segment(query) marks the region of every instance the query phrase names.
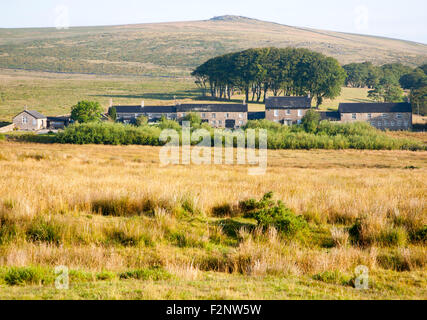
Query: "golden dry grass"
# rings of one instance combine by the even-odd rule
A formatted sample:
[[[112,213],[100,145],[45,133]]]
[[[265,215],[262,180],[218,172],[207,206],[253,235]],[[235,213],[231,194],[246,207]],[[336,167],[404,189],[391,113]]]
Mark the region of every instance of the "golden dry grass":
[[[259,281],[253,277],[299,277],[303,282],[314,275],[337,270],[345,277],[351,277],[355,266],[362,264],[370,268],[378,281],[371,298],[423,297],[426,285],[419,287],[407,282],[397,285],[401,289],[391,292],[381,285],[394,279],[387,270],[404,271],[418,279],[426,276],[426,246],[422,243],[409,241],[406,234],[427,224],[426,192],[427,170],[427,152],[387,151],[314,151],[269,151],[268,170],[264,176],[248,176],[246,166],[182,166],[160,167],[159,149],[155,147],[125,146],[109,146],[43,145],[0,142],[0,218],[3,241],[0,245],[0,267],[39,265],[51,268],[61,264],[80,270],[119,272],[159,265],[176,277],[187,290],[187,298],[208,297],[196,289],[204,286],[210,277],[222,277],[225,272],[236,276],[229,281]],[[212,217],[212,207],[225,203],[233,205],[243,199],[260,197],[271,190],[292,209],[310,221],[313,234],[309,239],[283,239],[274,228],[267,231],[256,228],[250,220],[240,218],[226,219]],[[183,298],[181,290],[173,289],[175,282],[170,287],[165,283],[152,286],[153,292],[138,298]],[[359,217],[365,217],[363,235],[368,242],[360,246],[349,243],[348,229]],[[403,241],[391,246],[378,240],[398,222],[405,233]],[[33,237],[43,225],[53,229],[57,237],[50,241]],[[336,283],[341,289],[325,296],[355,298],[349,285]],[[259,298],[276,297],[260,284],[260,291],[249,296]],[[182,214],[180,207],[185,202],[195,209],[193,214]],[[119,205],[122,200],[123,212],[104,208],[110,204]],[[5,241],[5,230],[16,230],[13,240]],[[224,297],[248,298],[244,290]],[[0,295],[10,296],[8,287],[0,284]],[[173,291],[168,297],[161,293],[166,288]],[[102,297],[116,297],[114,291]],[[28,294],[14,288],[17,295]],[[127,294],[117,294],[117,298],[126,298]],[[40,289],[28,287],[33,293]],[[328,284],[318,290],[328,290]],[[68,298],[76,298],[74,291]]]

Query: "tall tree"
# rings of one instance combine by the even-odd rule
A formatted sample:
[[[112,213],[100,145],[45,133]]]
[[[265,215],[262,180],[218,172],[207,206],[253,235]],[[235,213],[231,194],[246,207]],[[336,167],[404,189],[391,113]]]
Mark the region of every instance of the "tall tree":
[[[90,122],[93,121],[98,121],[101,119],[101,115],[103,111],[103,110],[101,106],[98,102],[88,101],[81,101],[76,104],[76,105],[72,107],[71,114],[71,119],[80,123]]]

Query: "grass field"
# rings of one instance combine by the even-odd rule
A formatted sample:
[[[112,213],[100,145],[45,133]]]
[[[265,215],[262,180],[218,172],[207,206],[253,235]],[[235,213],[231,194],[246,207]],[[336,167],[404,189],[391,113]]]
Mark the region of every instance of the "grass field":
[[[25,105],[48,116],[69,114],[72,106],[81,100],[89,100],[98,101],[107,110],[111,98],[115,104],[130,104],[139,105],[143,99],[146,105],[169,105],[174,104],[174,97],[181,103],[202,103],[207,101],[200,100],[201,92],[194,83],[193,78],[160,78],[138,77],[118,77],[79,75],[69,75],[7,70],[2,69],[0,73],[0,121],[10,122],[13,116],[23,110]],[[326,100],[320,109],[327,110],[337,110],[339,102],[362,102],[367,101],[367,89],[351,88],[342,88],[342,95],[333,101]],[[264,104],[250,104],[250,111],[264,111]],[[234,102],[243,102],[243,96],[233,96]]]
[[[214,56],[255,47],[289,47],[307,48],[336,58],[343,64],[354,62],[370,61],[376,64],[399,62],[415,66],[425,63],[427,58],[427,48],[425,44],[387,38],[336,32],[289,26],[251,19],[232,17],[224,17],[216,20],[95,27],[80,27],[67,30],[45,29],[0,29],[0,68],[61,72],[101,74],[183,76],[188,76],[192,69]]]
[[[248,176],[246,166],[159,166],[159,148],[131,146],[126,147],[24,144],[0,141],[0,298],[73,299],[202,299],[321,299],[425,299],[427,295],[427,250],[425,245],[427,160],[427,152],[391,151],[268,151],[268,172],[262,176]],[[267,191],[274,191],[274,199],[280,199],[297,215],[301,215],[309,226],[292,238],[274,228],[264,229],[257,227],[254,219],[246,218],[235,208],[239,201],[251,198],[260,199]],[[54,267],[62,264],[70,268],[70,290],[61,291],[54,288]],[[355,269],[359,264],[369,267],[370,288],[365,290],[354,289]],[[361,228],[357,240],[350,230],[357,222]]]

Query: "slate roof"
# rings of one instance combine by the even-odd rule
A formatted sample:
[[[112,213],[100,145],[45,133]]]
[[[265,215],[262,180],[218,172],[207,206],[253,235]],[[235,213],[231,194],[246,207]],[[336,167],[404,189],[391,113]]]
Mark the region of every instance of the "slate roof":
[[[309,97],[295,97],[287,96],[285,97],[267,97],[266,102],[266,109],[307,109],[311,108],[311,101]]]
[[[27,113],[36,119],[46,119],[47,117],[40,113],[34,110],[26,110],[22,111]],[[22,112],[18,114],[18,115],[22,113]]]
[[[117,114],[122,113],[171,113],[175,113],[176,111],[176,107],[174,106],[145,106],[143,107],[139,105],[140,106],[114,106],[116,109]]]
[[[397,112],[401,113],[412,112],[412,107],[410,103],[340,103],[339,108],[339,113],[397,113]]]
[[[248,112],[248,105],[246,104],[182,104],[176,106],[177,110],[177,112]]]
[[[52,117],[48,116],[47,119],[47,120],[52,121],[69,121],[72,119],[68,116],[66,116]]]

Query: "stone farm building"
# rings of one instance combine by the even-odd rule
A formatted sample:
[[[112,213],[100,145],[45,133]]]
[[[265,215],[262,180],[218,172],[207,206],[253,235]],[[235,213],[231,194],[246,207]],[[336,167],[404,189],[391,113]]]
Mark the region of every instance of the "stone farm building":
[[[302,119],[307,111],[311,108],[311,99],[308,97],[269,97],[266,99],[265,112],[265,119],[283,124],[285,125],[300,124]]]
[[[47,117],[36,111],[32,110],[24,110],[13,118],[13,123],[17,129],[21,130],[30,131],[35,131],[45,129],[47,126]]]
[[[343,123],[361,121],[368,122],[373,126],[379,129],[400,130],[410,130],[412,126],[412,107],[410,103],[341,103],[339,106],[340,121]]]
[[[125,123],[134,123],[136,119],[141,116],[146,116],[149,122],[156,122],[163,116],[168,119],[175,120],[180,120],[190,113],[195,113],[199,115],[202,121],[209,123],[212,127],[221,128],[238,128],[246,124],[248,120],[248,108],[247,104],[184,104],[173,106],[145,106],[143,102],[140,106],[113,106],[116,110],[116,117],[117,121]]]

